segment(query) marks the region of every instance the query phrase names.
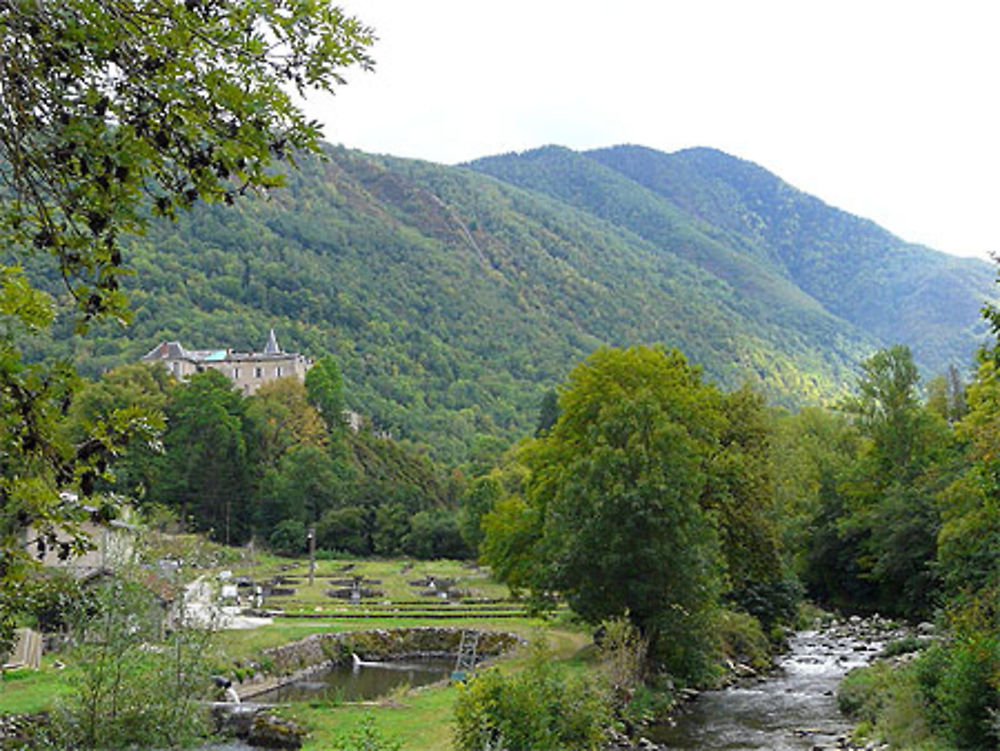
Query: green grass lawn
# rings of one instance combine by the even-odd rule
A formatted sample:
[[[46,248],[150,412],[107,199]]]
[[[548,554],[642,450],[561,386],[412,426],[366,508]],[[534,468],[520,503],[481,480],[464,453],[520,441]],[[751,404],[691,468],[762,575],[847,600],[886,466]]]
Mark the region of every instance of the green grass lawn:
[[[325,706],[320,705],[295,707],[292,714],[310,730],[303,751],[327,751],[334,747],[336,740],[355,730],[368,713],[372,715],[378,728],[386,737],[400,741],[406,751],[438,751],[451,748],[453,709],[458,690],[453,686],[436,686],[393,697],[389,700],[365,705]]]
[[[71,662],[60,668],[55,667],[56,663],[65,658],[61,656],[47,655],[43,658],[41,669],[37,671],[22,669],[5,672],[0,680],[0,713],[18,714],[23,713],[34,713],[51,709],[59,699],[72,692],[71,680],[77,674]]]

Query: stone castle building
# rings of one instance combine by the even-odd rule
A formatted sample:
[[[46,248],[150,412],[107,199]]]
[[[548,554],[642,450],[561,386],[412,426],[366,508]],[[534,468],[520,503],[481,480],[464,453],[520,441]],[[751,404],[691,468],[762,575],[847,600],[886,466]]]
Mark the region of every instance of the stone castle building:
[[[283,352],[279,347],[272,328],[263,352],[236,352],[230,349],[204,350],[187,350],[178,342],[162,342],[142,358],[143,363],[162,363],[176,378],[183,380],[195,373],[211,369],[217,370],[226,375],[245,395],[253,395],[261,385],[275,379],[292,376],[304,381],[305,374],[312,364],[312,360],[298,353]]]

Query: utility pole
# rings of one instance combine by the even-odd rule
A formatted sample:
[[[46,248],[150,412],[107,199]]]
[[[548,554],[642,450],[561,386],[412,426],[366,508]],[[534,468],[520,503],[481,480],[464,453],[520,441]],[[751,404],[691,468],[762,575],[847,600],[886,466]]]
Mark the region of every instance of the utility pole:
[[[315,527],[311,525],[308,532],[309,554],[309,586],[312,587],[314,582],[315,562]]]

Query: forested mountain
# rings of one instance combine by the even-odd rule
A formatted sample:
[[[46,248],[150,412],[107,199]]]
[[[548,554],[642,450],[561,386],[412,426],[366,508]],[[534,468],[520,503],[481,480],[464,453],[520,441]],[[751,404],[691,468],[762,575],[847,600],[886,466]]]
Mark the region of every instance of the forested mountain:
[[[285,349],[336,356],[344,373],[348,404],[398,436],[425,443],[443,460],[473,459],[533,429],[541,396],[598,346],[662,343],[680,348],[725,387],[750,382],[786,405],[834,398],[850,384],[857,362],[877,348],[899,341],[910,345],[928,373],[969,365],[981,325],[978,310],[992,289],[991,266],[906,245],[880,228],[802,194],[760,168],[712,150],[693,150],[670,155],[628,146],[581,154],[555,147],[450,167],[329,147],[326,161],[304,158],[285,188],[232,207],[204,206],[172,223],[158,223],[130,247],[126,260],[137,272],[126,284],[137,316],[129,330],[100,328],[81,343],[70,338],[71,323],[56,328],[55,339],[31,343],[35,355],[72,352],[84,373],[137,359],[161,339],[175,339],[190,347],[261,348],[272,326]]]
[[[695,148],[668,154],[637,146],[618,146],[579,154],[551,147],[524,154],[486,158],[469,166],[523,187],[556,196],[654,242],[665,251],[682,255],[722,278],[753,299],[765,301],[772,295],[789,294],[773,277],[779,277],[835,315],[886,343],[908,343],[922,367],[930,373],[942,372],[950,364],[967,367],[969,354],[981,341],[984,329],[979,312],[991,286],[992,272],[982,261],[958,258],[903,241],[872,222],[831,207],[791,186],[761,167],[713,149]],[[684,242],[682,227],[700,232],[703,242]],[[614,173],[614,179],[595,170],[595,163]]]

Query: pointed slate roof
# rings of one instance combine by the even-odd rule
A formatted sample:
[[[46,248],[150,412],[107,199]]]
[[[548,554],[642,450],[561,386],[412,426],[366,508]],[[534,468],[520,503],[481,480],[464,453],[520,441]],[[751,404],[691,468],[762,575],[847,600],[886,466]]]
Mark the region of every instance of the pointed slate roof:
[[[263,352],[266,355],[274,355],[281,354],[281,350],[277,343],[275,333],[272,327],[269,333],[268,339]]]

